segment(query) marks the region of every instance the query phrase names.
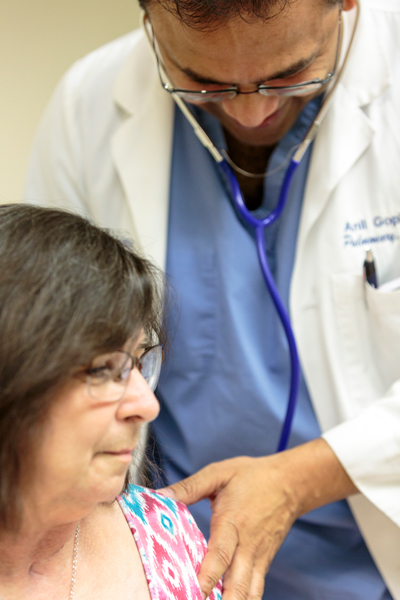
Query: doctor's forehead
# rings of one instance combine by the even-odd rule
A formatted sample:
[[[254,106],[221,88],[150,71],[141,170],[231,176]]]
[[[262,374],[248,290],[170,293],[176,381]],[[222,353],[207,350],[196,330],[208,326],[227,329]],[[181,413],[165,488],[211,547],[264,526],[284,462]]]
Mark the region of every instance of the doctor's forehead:
[[[323,11],[343,2],[343,0],[139,0],[140,6],[150,15],[155,12],[167,11],[183,24],[194,30],[205,32],[210,32],[216,29],[223,28],[228,22],[240,19],[249,24],[259,21],[270,22],[275,20],[281,15],[288,12],[291,8],[301,5],[308,11]]]
[[[328,6],[320,0],[296,0],[285,3],[285,8],[272,19],[246,19],[238,17],[209,30],[193,29],[172,12],[152,0],[149,13],[155,35],[163,56],[169,59],[168,65],[173,64],[193,80],[223,83],[228,82],[254,83],[269,80],[279,73],[289,70],[293,70],[294,66],[304,62],[304,68],[325,51],[337,26],[338,18],[337,7]]]

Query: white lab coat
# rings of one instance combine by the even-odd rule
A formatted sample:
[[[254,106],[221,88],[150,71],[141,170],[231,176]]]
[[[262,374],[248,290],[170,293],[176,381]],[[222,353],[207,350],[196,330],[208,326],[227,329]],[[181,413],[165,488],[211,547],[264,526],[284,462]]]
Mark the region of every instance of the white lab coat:
[[[320,423],[326,439],[362,493],[350,499],[351,507],[369,548],[395,600],[400,598],[400,291],[384,294],[363,284],[362,271],[367,238],[374,253],[381,283],[400,276],[400,0],[362,0],[360,23],[351,55],[336,95],[315,142],[302,211],[292,283],[290,309],[305,378]],[[78,209],[105,227],[128,232],[160,266],[165,262],[173,117],[173,104],[170,96],[161,89],[152,55],[140,30],[106,45],[75,64],[60,84],[42,121],[30,165],[26,191],[27,201]],[[351,15],[345,14],[345,32],[348,37]]]

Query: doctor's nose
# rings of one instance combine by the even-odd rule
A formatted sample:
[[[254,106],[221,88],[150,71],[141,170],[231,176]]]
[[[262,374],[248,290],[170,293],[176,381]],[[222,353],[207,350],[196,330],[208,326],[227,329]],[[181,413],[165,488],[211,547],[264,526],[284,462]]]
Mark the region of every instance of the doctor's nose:
[[[239,94],[234,98],[230,100],[226,100],[221,103],[222,108],[225,113],[244,127],[254,128],[260,125],[270,116],[275,113],[279,106],[279,98],[275,96],[263,96],[257,92],[252,94]]]

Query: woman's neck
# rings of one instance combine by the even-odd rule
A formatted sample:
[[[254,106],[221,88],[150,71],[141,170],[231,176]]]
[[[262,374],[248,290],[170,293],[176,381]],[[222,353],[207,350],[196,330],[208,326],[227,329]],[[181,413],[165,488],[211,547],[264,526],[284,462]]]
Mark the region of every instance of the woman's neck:
[[[27,592],[32,590],[36,587],[50,590],[54,587],[69,590],[72,572],[72,559],[74,544],[74,540],[77,523],[71,523],[44,528],[24,523],[18,534],[4,532],[0,532],[0,598],[28,597]]]
[[[150,595],[140,555],[129,526],[118,504],[97,505],[94,510],[80,521],[79,549],[77,555],[76,592],[79,597],[91,598],[95,597],[99,600],[108,600],[113,597],[122,600],[150,600]],[[34,539],[31,532],[25,536],[24,529],[18,539],[14,539],[12,547],[8,547],[9,537],[0,534],[0,563],[2,563],[2,553],[6,549],[8,560],[7,565],[10,570],[6,571],[3,564],[0,573],[0,600],[34,600],[46,598],[46,600],[62,600],[70,598],[75,527],[76,523],[72,523],[66,528],[56,528],[43,533],[42,537]]]

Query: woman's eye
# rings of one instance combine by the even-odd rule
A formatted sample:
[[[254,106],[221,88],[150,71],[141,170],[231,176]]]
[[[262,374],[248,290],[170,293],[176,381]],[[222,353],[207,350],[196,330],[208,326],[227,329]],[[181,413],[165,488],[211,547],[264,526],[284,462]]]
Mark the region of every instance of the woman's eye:
[[[88,370],[88,374],[91,378],[99,380],[104,380],[109,378],[111,374],[110,369],[105,365],[103,366],[101,366],[93,367]]]
[[[126,353],[118,352],[100,356],[95,359],[87,371],[87,374],[91,379],[94,384],[98,384],[105,383],[109,381],[121,382],[126,380],[129,376],[132,366],[131,361]]]
[[[131,370],[130,367],[125,367],[119,372],[115,378],[115,380],[120,381],[125,381],[129,376]]]

